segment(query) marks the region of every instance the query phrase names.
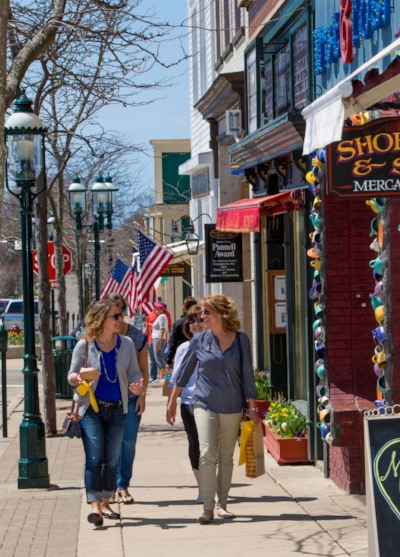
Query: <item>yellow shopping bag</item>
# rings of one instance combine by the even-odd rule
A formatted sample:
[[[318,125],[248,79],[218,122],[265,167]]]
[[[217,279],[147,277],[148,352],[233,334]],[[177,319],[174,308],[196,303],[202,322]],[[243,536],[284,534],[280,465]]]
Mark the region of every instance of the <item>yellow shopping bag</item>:
[[[263,436],[261,424],[255,425],[252,420],[251,421],[243,422],[240,441],[240,448],[239,465],[246,463],[246,477],[253,478],[257,478],[265,473],[264,451],[263,440]]]

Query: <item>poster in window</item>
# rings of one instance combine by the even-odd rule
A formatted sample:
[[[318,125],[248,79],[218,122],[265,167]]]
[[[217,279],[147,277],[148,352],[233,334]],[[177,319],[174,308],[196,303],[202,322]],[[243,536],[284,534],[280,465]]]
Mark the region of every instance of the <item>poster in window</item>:
[[[286,334],[287,319],[286,298],[286,285],[285,270],[268,270],[268,297],[270,334]]]
[[[277,275],[279,276],[274,276],[274,296],[275,300],[280,301],[285,301],[286,299],[286,284],[285,275]]]
[[[256,132],[257,126],[257,63],[256,50],[254,47],[249,53],[247,57],[247,93],[248,111],[247,109],[248,117],[248,133]]]
[[[286,302],[277,302],[276,301],[274,310],[275,318],[275,329],[286,329]]]

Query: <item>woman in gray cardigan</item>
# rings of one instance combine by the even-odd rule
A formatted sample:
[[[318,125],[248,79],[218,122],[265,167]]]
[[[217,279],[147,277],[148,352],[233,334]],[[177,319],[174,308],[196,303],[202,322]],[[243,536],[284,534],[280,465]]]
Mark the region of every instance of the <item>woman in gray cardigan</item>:
[[[70,369],[68,375],[68,380],[71,385],[78,386],[84,381],[88,382],[95,393],[99,411],[95,411],[91,405],[88,393],[81,397],[78,414],[81,418],[83,444],[86,456],[85,473],[85,485],[88,501],[92,506],[92,511],[88,516],[88,522],[100,527],[103,523],[103,517],[110,519],[119,519],[120,515],[111,510],[109,503],[115,484],[128,406],[128,395],[129,391],[138,396],[144,395],[143,379],[138,366],[135,347],[130,339],[120,335],[122,315],[118,307],[111,301],[103,300],[94,304],[86,316],[86,324],[83,340],[79,341],[74,350]],[[86,348],[88,342],[88,355],[86,367],[84,367]],[[78,394],[73,396],[78,401]]]

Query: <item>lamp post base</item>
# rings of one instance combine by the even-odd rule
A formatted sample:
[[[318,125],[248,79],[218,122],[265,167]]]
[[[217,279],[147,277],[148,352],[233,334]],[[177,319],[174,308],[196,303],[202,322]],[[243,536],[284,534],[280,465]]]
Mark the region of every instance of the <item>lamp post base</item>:
[[[48,472],[48,461],[46,457],[44,423],[34,423],[22,423],[20,426],[20,452],[18,484],[18,489],[43,488],[48,488],[50,484],[50,480]]]

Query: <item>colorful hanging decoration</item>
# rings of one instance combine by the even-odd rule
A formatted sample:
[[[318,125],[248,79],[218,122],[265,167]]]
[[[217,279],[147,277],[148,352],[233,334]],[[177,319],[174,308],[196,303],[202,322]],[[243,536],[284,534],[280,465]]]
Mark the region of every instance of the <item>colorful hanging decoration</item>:
[[[383,245],[383,223],[381,219],[381,213],[383,209],[383,198],[373,198],[366,201],[366,205],[369,206],[375,215],[371,222],[370,230],[371,228],[370,237],[376,236],[370,245],[370,249],[374,252],[375,257],[369,263],[375,283],[374,292],[370,294],[370,299],[372,308],[378,326],[371,332],[375,343],[375,348],[374,353],[371,359],[373,364],[373,370],[377,377],[377,389],[376,387],[377,398],[374,404],[383,411],[386,405],[385,396],[386,392],[385,383],[385,373],[386,355],[384,350],[387,337],[384,328],[384,294],[383,287],[384,263],[381,257],[381,253]]]
[[[325,164],[325,150],[321,149],[312,154],[312,170],[306,174],[306,180],[314,197],[313,205],[309,217],[315,230],[309,235],[312,245],[307,251],[307,256],[311,259],[310,264],[314,269],[314,279],[308,296],[315,301],[314,306],[315,320],[313,324],[313,332],[315,343],[316,360],[314,369],[319,381],[316,390],[318,398],[318,405],[316,410],[318,419],[317,426],[320,430],[322,439],[330,444],[334,441],[331,432],[331,416],[327,386],[327,371],[324,359],[325,355],[325,329],[323,323],[324,307],[320,300],[323,294],[323,283],[321,277],[321,262],[320,258],[322,249],[323,221],[321,214],[322,205],[320,184],[322,183]]]

